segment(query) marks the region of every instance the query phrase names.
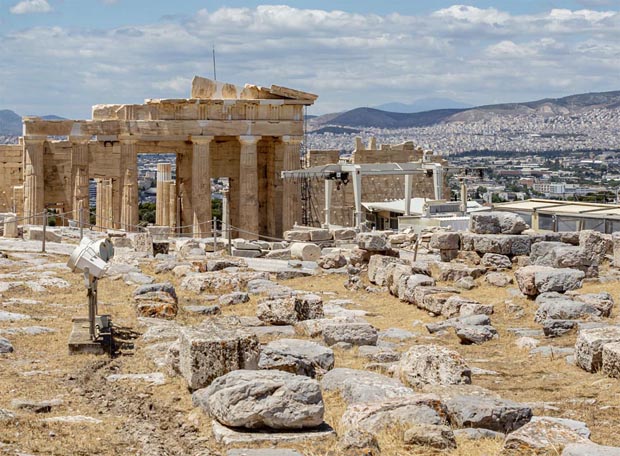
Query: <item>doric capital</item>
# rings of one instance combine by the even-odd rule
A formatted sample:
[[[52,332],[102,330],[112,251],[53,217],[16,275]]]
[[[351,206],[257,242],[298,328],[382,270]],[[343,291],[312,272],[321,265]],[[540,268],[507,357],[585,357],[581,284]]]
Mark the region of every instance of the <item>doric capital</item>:
[[[303,136],[294,136],[286,135],[281,137],[281,141],[286,144],[301,144],[303,141]]]
[[[239,136],[239,141],[241,145],[248,146],[256,145],[261,138],[261,136],[247,135],[241,135],[243,136]]]
[[[213,142],[214,136],[205,136],[202,135],[198,136],[191,136],[190,139],[193,144],[210,144],[212,140]]]
[[[90,136],[76,136],[70,135],[69,137],[69,141],[73,144],[82,144],[80,145],[88,144],[91,138]]]

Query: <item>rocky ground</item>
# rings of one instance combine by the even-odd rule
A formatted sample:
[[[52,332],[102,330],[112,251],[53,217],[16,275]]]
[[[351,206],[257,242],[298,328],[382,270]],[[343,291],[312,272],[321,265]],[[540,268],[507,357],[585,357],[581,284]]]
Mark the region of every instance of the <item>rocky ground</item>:
[[[514,257],[508,265],[503,258],[463,255],[441,264],[431,248],[424,264],[403,260],[404,271],[395,274],[392,256],[374,255],[370,265],[357,265],[361,272],[343,267],[306,274],[252,272],[237,260],[211,253],[185,259],[179,251],[155,258],[130,250],[119,249],[108,274],[99,284],[100,313],[112,314],[119,350],[116,356],[68,355],[67,344],[73,317],[87,314],[83,277],[67,270],[67,255],[20,252],[21,240],[1,244],[5,254],[0,263],[0,454],[55,454],[234,455],[234,448],[268,448],[266,455],[407,454],[493,455],[498,454],[597,454],[592,444],[620,447],[620,382],[600,371],[588,372],[574,346],[588,328],[618,325],[613,302],[620,297],[620,281],[606,259],[591,278],[580,277],[581,288],[565,291],[559,314],[554,295],[528,295],[528,278]],[[254,426],[279,428],[278,444],[250,436],[250,442],[230,443],[227,428]],[[215,332],[225,356],[201,368],[188,350],[201,344],[196,330],[211,342]],[[234,365],[250,367],[254,355],[263,371],[238,371],[206,381],[203,374]],[[317,428],[324,433],[296,441],[285,441],[281,434],[296,435]],[[158,288],[135,290],[150,282],[172,284],[174,291]],[[430,301],[414,294],[424,288],[439,288]],[[452,239],[434,239],[436,250],[450,250]],[[569,443],[586,444],[584,448],[561,449]],[[529,286],[542,287],[538,274]],[[591,297],[608,292],[610,300]],[[544,420],[541,416],[575,421]],[[570,293],[590,297],[580,301]],[[251,431],[234,432],[233,439]],[[291,449],[277,454],[274,447]]]

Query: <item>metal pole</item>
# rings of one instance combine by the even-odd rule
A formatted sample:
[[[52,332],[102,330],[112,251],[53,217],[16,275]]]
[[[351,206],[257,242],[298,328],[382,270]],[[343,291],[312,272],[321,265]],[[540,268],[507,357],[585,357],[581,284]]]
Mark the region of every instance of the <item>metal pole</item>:
[[[79,201],[78,204],[78,217],[79,221],[80,237],[80,241],[83,237],[83,212],[82,201]]]
[[[213,226],[212,230],[213,234],[213,252],[216,252],[217,250],[217,220],[214,218],[212,222],[212,226]]]
[[[225,190],[223,193],[224,200],[223,203],[223,207],[226,207],[225,215],[228,240],[228,255],[232,255],[232,233],[230,216],[229,195],[229,190]]]
[[[44,254],[46,251],[46,236],[47,216],[47,210],[44,210],[43,217],[42,236],[42,250],[41,250]]]

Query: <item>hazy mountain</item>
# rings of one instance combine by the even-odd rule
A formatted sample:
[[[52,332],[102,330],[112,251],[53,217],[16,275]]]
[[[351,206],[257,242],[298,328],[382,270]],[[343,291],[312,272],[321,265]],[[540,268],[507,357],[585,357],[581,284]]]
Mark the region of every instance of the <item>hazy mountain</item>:
[[[21,116],[10,110],[0,110],[0,135],[7,136],[20,136],[22,133],[22,120]]]
[[[620,91],[581,94],[558,98],[550,98],[529,102],[488,105],[470,108],[452,109],[442,109],[413,113],[390,112],[371,108],[358,108],[342,113],[328,114],[312,119],[312,125],[318,128],[327,125],[333,125],[351,127],[404,128],[428,126],[440,123],[457,122],[472,122],[486,118],[501,116],[510,116],[528,114],[534,114],[543,116],[574,115],[595,108],[606,108],[611,109],[620,108]]]
[[[395,102],[387,103],[374,107],[374,109],[391,112],[400,113],[414,113],[437,110],[450,109],[466,109],[474,106],[471,105],[445,98],[425,98],[417,100],[410,104]]]
[[[11,110],[0,110],[0,136],[22,136],[22,117],[18,114]],[[64,118],[56,115],[39,116],[46,120],[64,120]]]

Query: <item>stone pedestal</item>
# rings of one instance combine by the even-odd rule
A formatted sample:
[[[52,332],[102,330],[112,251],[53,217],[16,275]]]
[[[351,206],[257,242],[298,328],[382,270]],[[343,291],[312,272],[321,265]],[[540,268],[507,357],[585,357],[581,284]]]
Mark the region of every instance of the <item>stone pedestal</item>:
[[[245,239],[258,239],[259,227],[258,178],[257,144],[260,137],[254,136],[240,136],[239,139],[241,146],[240,150],[239,207],[239,228],[244,231],[239,231],[239,236]]]
[[[3,236],[6,238],[18,238],[18,227],[17,218],[14,214],[4,217],[4,232]]]

